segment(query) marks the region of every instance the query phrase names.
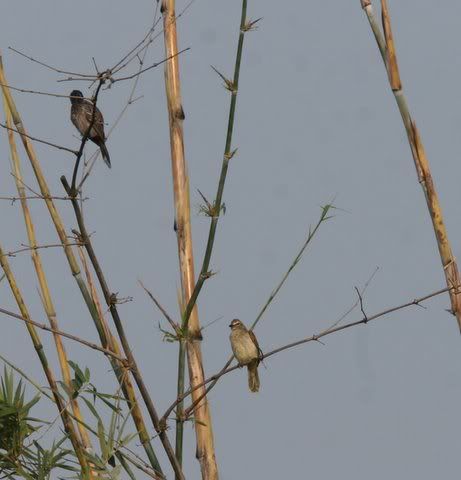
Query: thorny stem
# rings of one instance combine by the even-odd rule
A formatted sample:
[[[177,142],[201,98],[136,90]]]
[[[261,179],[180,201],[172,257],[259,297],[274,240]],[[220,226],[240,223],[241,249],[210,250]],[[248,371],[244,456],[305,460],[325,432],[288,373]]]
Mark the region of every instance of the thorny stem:
[[[345,330],[361,324],[367,324],[375,320],[395,312],[412,306],[416,306],[429,299],[435,297],[459,287],[447,287],[433,292],[400,305],[386,309],[376,314],[369,316],[365,316],[360,320],[343,325],[330,327],[317,334],[311,336],[282,346],[262,355],[261,360],[265,359],[281,352],[309,342],[317,341],[321,338],[343,330]],[[234,366],[222,369],[217,373],[209,377],[201,384],[194,387],[195,389],[203,387],[205,385],[218,379],[224,375],[238,369],[239,365]],[[194,389],[188,389],[181,398],[176,399],[174,403],[167,409],[161,420],[167,419],[178,403],[182,401],[190,395]],[[190,410],[189,408],[186,413]]]

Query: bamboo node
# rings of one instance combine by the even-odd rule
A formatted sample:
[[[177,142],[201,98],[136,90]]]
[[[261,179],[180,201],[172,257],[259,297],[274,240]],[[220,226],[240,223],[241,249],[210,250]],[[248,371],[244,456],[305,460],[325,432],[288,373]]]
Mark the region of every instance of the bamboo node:
[[[233,94],[237,94],[237,88],[234,82],[231,80],[227,78],[213,66],[210,67],[218,74],[218,76],[223,80],[224,84],[224,87]]]
[[[254,31],[258,29],[258,26],[255,25],[261,20],[262,20],[262,17],[257,18],[259,19],[253,20],[249,20],[246,22],[245,23],[241,30],[241,32],[245,33],[250,31]]]
[[[206,280],[210,278],[215,275],[216,275],[217,272],[212,272],[214,271],[210,270],[206,272],[200,274],[201,279]]]
[[[234,156],[238,150],[238,148],[235,148],[235,149],[229,152],[226,152],[225,155],[224,154],[226,160],[228,161],[234,157]]]
[[[452,266],[455,262],[454,259],[451,259],[447,264],[443,266],[444,270],[446,270]]]
[[[109,297],[109,306],[116,305],[118,302],[117,293],[111,293]]]
[[[168,426],[165,418],[162,418],[159,420],[157,433],[160,434],[164,432],[168,429]]]

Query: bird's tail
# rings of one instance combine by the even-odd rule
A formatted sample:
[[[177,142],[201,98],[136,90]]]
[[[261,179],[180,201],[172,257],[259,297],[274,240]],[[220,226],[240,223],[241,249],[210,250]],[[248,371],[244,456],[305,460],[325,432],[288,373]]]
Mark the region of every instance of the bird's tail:
[[[248,378],[249,388],[251,392],[258,392],[260,387],[260,382],[258,372],[258,362],[259,361],[255,360],[248,364]]]
[[[99,145],[101,151],[102,157],[104,161],[109,168],[111,168],[111,165],[109,153],[104,142],[100,142]]]

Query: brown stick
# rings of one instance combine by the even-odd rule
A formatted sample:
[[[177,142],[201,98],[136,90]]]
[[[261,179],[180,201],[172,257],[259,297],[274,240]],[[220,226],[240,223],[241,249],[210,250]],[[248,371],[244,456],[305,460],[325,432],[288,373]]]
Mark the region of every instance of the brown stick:
[[[162,443],[169,460],[176,475],[180,480],[184,480],[184,476],[178,463],[166,432],[165,426],[160,424],[158,415],[152,400],[136,362],[127,339],[123,325],[116,306],[117,300],[115,294],[111,293],[87,232],[82,213],[77,198],[73,196],[72,203],[80,232],[81,238],[94,269],[102,290],[106,303],[109,308],[112,317],[124,351],[129,363],[129,366],[147,409],[153,425]],[[61,181],[67,194],[72,197],[72,190],[66,178],[62,176]]]

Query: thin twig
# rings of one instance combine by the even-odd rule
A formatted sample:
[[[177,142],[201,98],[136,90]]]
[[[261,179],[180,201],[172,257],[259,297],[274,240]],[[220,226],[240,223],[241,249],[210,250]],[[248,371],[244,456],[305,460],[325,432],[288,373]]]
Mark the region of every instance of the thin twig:
[[[360,303],[358,298],[352,305],[352,306],[347,309],[331,326],[330,328],[332,328],[336,326],[341,322],[356,308],[359,303]],[[376,267],[370,277],[365,283],[360,293],[363,296],[374,277],[378,271],[380,267]]]
[[[139,76],[140,75],[156,67],[185,52],[191,49],[191,47],[188,47],[168,57],[167,57],[162,60],[147,67],[133,74],[128,76],[111,79],[111,83],[116,83],[116,82],[128,80]]]
[[[82,74],[74,72],[71,72],[59,69],[36,59],[12,47],[8,47],[9,49],[10,50],[28,59],[33,62],[45,67],[46,68],[61,74],[73,75],[81,77],[93,77],[93,75]]]
[[[0,308],[0,313],[4,314],[10,317],[18,319],[30,324],[38,328],[51,333],[56,334],[74,341],[82,344],[90,348],[101,352],[118,360],[124,364],[128,364],[127,359],[107,349],[100,347],[97,345],[72,334],[67,333],[60,330],[49,327],[45,324],[40,323],[24,317],[20,315],[5,309]]]
[[[177,335],[179,332],[179,326],[172,318],[162,306],[154,296],[145,286],[141,280],[138,280],[138,282],[152,301],[154,302],[157,307],[169,323],[172,328],[176,333]]]
[[[365,321],[365,323],[368,322],[368,318],[365,312],[363,304],[363,299],[361,294],[358,288],[356,287],[354,287],[357,293],[359,299],[360,307],[361,312]]]
[[[6,87],[12,90],[24,93],[29,93],[39,95],[50,96],[58,98],[64,98],[68,99],[73,97],[71,97],[63,94],[58,94],[46,92],[39,91],[14,87],[10,85],[2,84],[0,82],[0,86]]]
[[[10,130],[26,137],[34,141],[48,145],[60,150],[66,151],[78,156],[78,152],[72,149],[49,142],[29,135],[19,131],[13,128],[11,128],[0,122],[0,126],[8,130]]]
[[[24,247],[13,251],[6,252],[2,255],[9,257],[14,257],[19,253],[21,253],[29,251],[33,251],[41,249],[56,248],[63,248],[62,242],[57,244],[50,244],[42,245],[30,246],[24,245]],[[82,244],[78,242],[76,243],[70,243],[67,245],[73,246],[77,246]]]
[[[32,196],[26,196],[22,197],[12,196],[0,196],[0,200],[4,200],[9,201],[13,204],[18,201],[22,198],[26,200],[45,200],[49,199],[56,200],[62,200],[67,201],[71,200],[71,198],[67,196],[51,196],[45,197],[41,195],[34,195]],[[81,201],[85,201],[89,199],[89,197],[84,197]]]

